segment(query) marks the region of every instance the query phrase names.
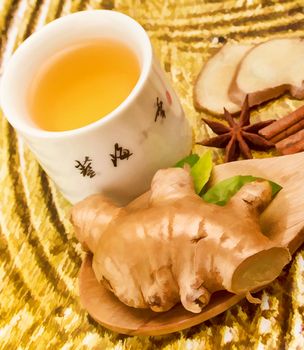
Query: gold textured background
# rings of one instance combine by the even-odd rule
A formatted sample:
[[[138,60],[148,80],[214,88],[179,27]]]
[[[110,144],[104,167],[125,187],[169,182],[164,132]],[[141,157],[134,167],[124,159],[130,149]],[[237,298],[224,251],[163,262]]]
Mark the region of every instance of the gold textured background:
[[[4,118],[0,114],[0,349],[116,349],[257,349],[304,349],[304,250],[299,250],[290,265],[278,280],[260,294],[262,305],[252,305],[245,301],[223,314],[205,323],[179,333],[160,337],[128,337],[108,331],[94,322],[79,305],[76,278],[81,261],[81,252],[65,214],[70,206],[60,195]],[[194,110],[192,102],[192,88],[193,82],[203,62],[227,40],[256,43],[271,37],[304,36],[304,1],[211,0],[207,1],[179,0],[0,0],[1,58],[1,73],[13,51],[30,34],[55,18],[80,10],[107,8],[124,12],[139,21],[148,32],[163,66],[177,90],[188,118],[195,130],[197,140],[208,132],[200,123],[200,114]],[[286,96],[261,108],[254,113],[254,118],[264,119],[283,114],[301,104]]]

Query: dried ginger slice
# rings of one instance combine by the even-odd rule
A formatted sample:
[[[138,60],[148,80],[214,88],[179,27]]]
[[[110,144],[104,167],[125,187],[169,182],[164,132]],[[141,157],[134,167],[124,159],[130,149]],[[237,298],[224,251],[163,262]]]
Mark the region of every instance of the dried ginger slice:
[[[260,44],[251,49],[242,60],[230,87],[229,96],[236,104],[241,105],[246,95],[248,94],[250,106],[257,105],[279,96],[288,91],[290,92],[293,97],[300,99],[304,97],[304,86],[303,82],[304,78],[304,40],[297,38],[288,38],[284,39],[273,39]]]
[[[220,115],[223,114],[225,108],[231,113],[239,112],[241,109],[240,105],[234,103],[228,95],[228,91],[239,64],[244,56],[253,46],[247,45],[237,45],[229,43],[225,45],[212,57],[208,61],[203,67],[198,77],[194,87],[194,102],[197,109],[206,110],[214,114]]]

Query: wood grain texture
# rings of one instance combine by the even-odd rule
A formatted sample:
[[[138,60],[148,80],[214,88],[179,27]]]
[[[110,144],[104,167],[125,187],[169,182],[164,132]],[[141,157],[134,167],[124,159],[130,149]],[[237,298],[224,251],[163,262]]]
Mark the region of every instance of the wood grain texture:
[[[95,322],[80,305],[77,284],[77,278],[82,256],[81,248],[75,239],[68,218],[70,205],[62,197],[40,168],[32,155],[17,136],[0,112],[0,350],[52,349],[72,350],[101,349],[164,349],[168,350],[185,349],[275,349],[304,349],[303,318],[304,283],[304,250],[299,248],[292,262],[277,281],[260,293],[262,304],[258,306],[242,301],[228,311],[199,325],[165,337],[148,337],[124,336],[107,330]],[[0,75],[15,48],[30,34],[55,18],[79,10],[104,8],[118,10],[133,17],[142,24],[151,38],[157,55],[180,97],[183,107],[195,133],[195,141],[211,135],[211,130],[202,125],[200,119],[207,114],[198,112],[193,108],[192,95],[193,82],[205,61],[226,42],[258,43],[273,37],[304,36],[304,24],[303,0],[144,0],[0,0]],[[252,116],[254,121],[283,116],[304,103],[285,96],[256,110]],[[222,163],[222,152],[214,151],[214,161]],[[204,150],[198,145],[193,151],[200,153]],[[253,156],[260,158],[266,155],[257,152]]]

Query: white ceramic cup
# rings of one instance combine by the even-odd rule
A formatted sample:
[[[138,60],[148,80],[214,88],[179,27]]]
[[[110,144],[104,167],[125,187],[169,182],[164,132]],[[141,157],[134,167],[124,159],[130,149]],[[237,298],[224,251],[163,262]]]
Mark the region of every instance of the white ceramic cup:
[[[1,102],[4,113],[10,123],[23,137],[45,171],[56,184],[61,192],[70,202],[74,203],[93,193],[103,193],[119,204],[125,204],[149,188],[152,177],[158,169],[171,166],[180,159],[190,153],[192,145],[192,133],[177,97],[154,56],[150,40],[146,32],[135,20],[118,12],[103,10],[94,10],[75,13],[53,21],[31,36],[17,49],[5,69],[1,85]],[[27,94],[29,86],[39,67],[51,56],[61,50],[74,44],[97,38],[112,38],[120,41],[129,46],[139,59],[141,72],[138,82],[127,98],[114,110],[100,120],[78,129],[60,132],[53,132],[42,130],[35,125],[29,114],[27,102]]]

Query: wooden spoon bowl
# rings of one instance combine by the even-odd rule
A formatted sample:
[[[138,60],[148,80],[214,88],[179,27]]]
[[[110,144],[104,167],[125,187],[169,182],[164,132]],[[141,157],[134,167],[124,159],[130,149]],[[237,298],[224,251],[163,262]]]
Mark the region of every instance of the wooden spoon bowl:
[[[210,303],[198,314],[191,313],[184,309],[180,304],[165,313],[157,313],[150,310],[131,308],[122,303],[96,280],[92,267],[92,258],[89,254],[84,260],[80,272],[79,278],[80,300],[83,306],[95,320],[105,327],[117,332],[132,335],[161,335],[181,330],[193,326],[209,319],[223,312],[240,301],[244,296],[234,295],[227,292],[218,292],[213,294]],[[236,175],[249,175],[266,178],[279,184],[284,187],[260,217],[264,234],[281,245],[288,247],[292,255],[304,241],[304,152],[298,154],[273,158],[245,160],[216,166],[212,174],[211,184]]]

